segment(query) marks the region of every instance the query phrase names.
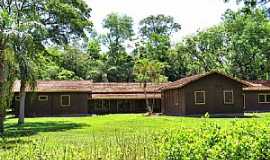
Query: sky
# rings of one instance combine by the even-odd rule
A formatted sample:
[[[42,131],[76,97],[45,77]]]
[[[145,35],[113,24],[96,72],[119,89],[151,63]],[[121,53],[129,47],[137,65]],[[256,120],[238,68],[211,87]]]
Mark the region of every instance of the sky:
[[[228,8],[235,9],[238,7],[233,2],[225,4],[223,0],[86,0],[87,4],[92,8],[91,20],[93,21],[95,29],[98,33],[103,33],[105,32],[102,26],[102,22],[105,17],[109,14],[113,12],[117,12],[121,14],[125,14],[132,17],[134,21],[134,29],[137,33],[139,21],[146,17],[150,15],[164,14],[174,17],[176,22],[180,23],[182,27],[180,31],[173,36],[173,41],[178,41],[187,35],[191,34],[196,33],[196,31],[205,29],[213,25],[217,24],[221,21],[221,17]]]

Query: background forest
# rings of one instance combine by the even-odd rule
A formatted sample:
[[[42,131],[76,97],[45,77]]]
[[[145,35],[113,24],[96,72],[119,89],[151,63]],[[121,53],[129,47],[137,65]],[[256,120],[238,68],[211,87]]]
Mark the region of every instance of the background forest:
[[[132,82],[136,81],[138,76],[134,72],[137,64],[141,63],[141,59],[157,62],[162,66],[162,73],[167,81],[173,81],[188,75],[206,72],[212,70],[218,70],[237,77],[250,80],[259,79],[269,79],[270,39],[270,24],[266,4],[268,2],[262,1],[246,0],[243,7],[237,11],[227,10],[222,17],[222,23],[219,24],[185,37],[179,42],[172,44],[171,39],[174,33],[181,32],[181,24],[175,21],[173,17],[167,16],[162,14],[158,15],[151,15],[142,19],[139,25],[139,33],[135,33],[132,18],[127,15],[118,13],[112,13],[104,18],[103,25],[107,32],[102,34],[95,32],[94,25],[88,22],[78,19],[76,23],[81,26],[69,31],[64,29],[60,30],[57,37],[51,37],[46,39],[46,43],[42,40],[42,46],[45,49],[36,49],[34,54],[20,54],[25,57],[22,58],[10,55],[9,59],[21,60],[26,59],[29,67],[27,72],[31,72],[27,78],[38,80],[92,80],[96,82]],[[24,73],[23,69],[19,67],[19,63],[10,64],[18,67],[12,71],[13,77],[22,78],[20,72]],[[72,18],[77,15],[65,7],[61,10]],[[84,6],[86,12],[91,21],[91,9]],[[83,32],[78,36],[74,36],[77,32]],[[43,37],[38,32],[35,36]],[[60,32],[66,32],[64,35]],[[62,41],[66,43],[58,43]],[[19,54],[20,47],[17,52]]]
[[[137,80],[134,71],[134,67],[139,60],[146,59],[161,62],[164,66],[164,74],[170,82],[188,75],[205,72],[212,70],[219,70],[231,75],[244,79],[252,80],[257,79],[268,79],[269,75],[270,41],[270,26],[267,9],[262,2],[252,4],[252,1],[246,1],[245,6],[237,11],[227,10],[222,17],[222,23],[207,29],[198,32],[188,36],[176,44],[172,45],[171,40],[172,35],[176,32],[181,32],[181,24],[175,22],[173,17],[167,16],[162,14],[158,15],[152,15],[141,20],[139,27],[139,33],[135,33],[134,31],[132,18],[127,15],[118,13],[113,13],[104,18],[103,27],[108,31],[104,34],[96,33],[93,26],[86,37],[73,40],[71,38],[69,43],[64,45],[51,46],[47,45],[45,52],[37,53],[38,54],[34,61],[36,65],[35,70],[38,79],[48,80],[52,79],[69,80],[85,79],[100,82],[132,82]]]

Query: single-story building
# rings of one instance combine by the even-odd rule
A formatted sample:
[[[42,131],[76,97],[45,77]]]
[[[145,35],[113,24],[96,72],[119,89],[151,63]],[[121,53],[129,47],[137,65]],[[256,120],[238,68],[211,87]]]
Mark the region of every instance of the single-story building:
[[[25,110],[25,117],[42,116],[50,116],[72,114],[72,115],[81,114],[88,114],[88,99],[91,93],[91,89],[92,81],[37,81],[37,88],[33,91],[28,88],[26,89],[27,95],[26,93]],[[19,102],[20,98],[19,95],[20,85],[20,81],[15,81],[13,88],[14,95],[15,93],[13,107],[15,110],[15,115],[18,115],[19,111]]]
[[[33,91],[28,88],[26,90],[27,93],[26,98],[25,113],[26,117],[41,116],[75,115],[97,114],[118,113],[141,113],[146,112],[146,105],[143,85],[139,83],[94,83],[91,81],[37,81],[36,89]],[[155,112],[160,112],[161,104],[161,97],[159,89],[159,85],[149,83],[147,86],[147,99]],[[16,115],[18,115],[19,109],[19,99],[20,81],[15,81],[13,88],[13,92],[15,93],[13,106]]]
[[[211,114],[239,113],[243,113],[245,108],[245,96],[243,88],[249,87],[253,87],[255,85],[253,83],[236,79],[234,78],[218,72],[210,72],[203,74],[195,75],[180,79],[180,80],[163,85],[161,88],[162,103],[161,108],[162,113],[169,115],[182,115],[199,114],[203,114],[207,112]]]
[[[235,113],[240,114],[246,111],[270,111],[270,81],[261,80],[259,81],[246,81],[237,79],[219,72],[212,71],[207,73],[195,75],[183,78],[174,82],[159,85],[151,83],[147,84],[147,99],[155,112],[160,112],[167,115],[180,115],[203,114],[207,112],[211,114],[220,114]],[[146,112],[146,105],[143,85],[139,83],[94,83],[91,81],[38,81],[36,89],[33,91],[27,88],[26,104],[25,111],[26,116],[46,116],[69,115],[96,114],[121,113],[142,113]],[[15,113],[18,115],[19,105],[19,98],[20,81],[14,82],[13,92],[15,93],[14,104]]]
[[[257,112],[270,111],[270,81],[268,80],[258,80],[256,81],[251,81],[253,84],[253,86],[249,87],[243,88],[243,90],[245,94],[245,101],[246,105],[245,106],[245,110],[249,112]]]

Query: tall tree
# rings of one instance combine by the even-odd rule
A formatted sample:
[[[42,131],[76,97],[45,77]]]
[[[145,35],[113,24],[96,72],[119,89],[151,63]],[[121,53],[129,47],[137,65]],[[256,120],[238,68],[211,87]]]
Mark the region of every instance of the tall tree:
[[[270,24],[266,14],[264,10],[259,9],[255,9],[248,13],[241,10],[235,12],[231,11],[227,11],[224,16],[225,29],[228,39],[228,43],[227,48],[230,55],[231,67],[231,72],[235,75],[243,79],[252,79],[250,80],[259,79],[263,79],[267,77],[266,74],[270,75],[269,74],[268,64],[270,60],[269,58],[270,52],[270,42],[269,44],[270,36]]]
[[[161,62],[168,63],[170,60],[169,53],[170,55],[171,43],[171,37],[174,33],[179,31],[181,29],[181,25],[175,21],[173,17],[161,14],[156,16],[152,15],[148,17],[147,17],[140,21],[140,28],[139,28],[141,39],[141,43],[137,46],[141,49],[136,49],[137,51],[140,50],[141,57],[144,57],[157,60]],[[166,65],[165,71],[165,75],[170,79],[168,80],[173,80],[171,76],[170,75],[171,70],[169,65]]]
[[[39,47],[35,46],[35,42],[33,41],[32,37],[15,37],[12,43],[16,62],[18,65],[18,77],[21,81],[20,92],[20,106],[18,124],[20,125],[24,124],[24,113],[25,107],[26,89],[26,85],[29,84],[33,90],[35,87],[36,81],[34,69],[35,67],[34,63],[34,59],[35,51],[39,52],[38,51],[37,48]],[[22,36],[26,36],[28,35],[24,35]]]
[[[247,14],[252,12],[252,10],[258,8],[262,8],[266,10],[268,14],[268,17],[270,17],[270,10],[269,3],[270,1],[268,0],[232,0],[235,1],[237,5],[241,4],[245,5],[241,8],[241,11],[247,13]],[[225,3],[233,1],[231,0],[224,0]]]
[[[152,60],[145,58],[141,59],[140,59],[135,62],[134,71],[135,77],[136,75],[136,80],[142,83],[143,83],[144,92],[145,98],[146,107],[147,111],[151,114],[153,111],[149,104],[147,96],[147,83],[150,82],[158,83],[167,81],[167,77],[164,76],[163,73],[165,67],[164,64],[156,60]]]
[[[4,50],[8,48],[8,44],[12,44],[13,41],[10,39],[10,35],[19,40],[16,42],[24,42],[19,38],[22,38],[21,34],[23,30],[18,24],[32,24],[32,31],[31,35],[33,38],[33,42],[42,46],[45,44],[48,45],[52,43],[60,44],[63,43],[67,43],[72,40],[80,38],[85,36],[85,31],[91,28],[92,25],[90,21],[89,21],[91,9],[87,6],[85,2],[81,0],[71,0],[67,1],[55,0],[28,0],[2,0],[0,4],[1,25],[0,28],[1,33],[0,40],[0,57],[4,57]],[[40,26],[44,26],[43,28],[45,29],[47,34],[38,34],[40,33],[35,31],[40,29]],[[0,88],[3,88],[3,71],[0,71],[0,77],[1,81]],[[3,58],[0,58],[0,69],[3,70]],[[12,45],[11,46],[23,47],[24,43],[20,44]],[[1,95],[3,95],[3,91],[1,91]],[[45,47],[42,48],[45,50]]]
[[[140,33],[143,38],[147,39],[151,39],[154,33],[155,34],[163,36],[170,36],[181,29],[181,25],[180,24],[175,22],[174,18],[170,16],[166,16],[162,14],[156,16],[152,15],[149,16],[140,21]]]
[[[169,16],[166,16],[161,14],[156,16],[152,15],[140,21],[140,26],[139,31],[142,38],[142,42],[141,47],[142,45],[145,49],[144,50],[147,57],[153,58],[158,60],[162,62],[166,62],[168,59],[168,52],[171,47],[171,37],[174,33],[179,31],[181,29],[181,25],[175,22],[173,17]]]
[[[234,0],[237,4],[244,3],[245,7],[252,8],[258,7],[256,6],[258,5],[264,5],[270,2],[268,1],[270,0]],[[233,0],[231,0],[224,0],[224,2],[229,2]]]
[[[188,72],[194,74],[204,72],[208,72],[212,70],[221,70],[225,71],[229,69],[227,68],[228,64],[228,57],[226,47],[226,33],[225,35],[223,24],[216,26],[209,28],[209,29],[197,32],[197,34],[187,37],[181,42],[183,43],[179,43],[176,48],[178,52],[177,53],[181,55],[187,55],[187,59],[188,63],[186,63],[188,68]]]
[[[108,60],[107,62],[110,67],[108,70],[108,80],[111,81],[128,81],[130,80],[130,76],[132,72],[133,61],[131,56],[127,54],[125,47],[124,48],[125,43],[132,39],[132,38],[134,34],[133,25],[133,21],[131,17],[125,15],[121,15],[117,13],[111,13],[113,14],[110,14],[104,19],[103,23],[103,27],[109,31],[103,36],[103,40],[104,44],[108,47],[109,51],[106,53],[110,56],[108,56]]]

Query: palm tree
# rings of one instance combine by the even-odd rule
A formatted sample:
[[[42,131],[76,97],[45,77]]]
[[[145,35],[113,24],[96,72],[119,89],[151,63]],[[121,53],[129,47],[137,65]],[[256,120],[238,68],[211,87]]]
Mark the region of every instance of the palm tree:
[[[24,124],[24,119],[25,115],[24,113],[25,109],[26,89],[28,85],[30,90],[34,90],[34,89],[36,85],[36,76],[34,68],[35,68],[35,63],[34,63],[36,52],[40,51],[38,50],[39,46],[34,42],[32,37],[27,34],[25,35],[21,35],[24,37],[20,37],[16,39],[14,39],[13,47],[18,70],[18,77],[21,81],[20,86],[20,94],[19,92],[20,100],[19,117],[18,121],[18,125],[20,125]]]
[[[150,105],[149,107],[149,104],[147,96],[147,83],[150,82],[158,83],[162,82],[167,81],[167,77],[166,77],[163,75],[162,74],[164,70],[165,66],[164,64],[156,60],[152,60],[145,58],[141,59],[140,59],[135,62],[134,71],[135,77],[136,75],[136,80],[142,83],[143,83],[144,94],[145,98],[146,107],[147,111],[151,114],[154,113]]]
[[[33,91],[36,85],[36,83],[35,74],[33,68],[34,68],[31,61],[29,60],[25,60],[25,57],[20,57],[20,56],[18,57],[19,61],[18,63],[19,67],[19,75],[21,82],[20,88],[20,92],[19,97],[20,95],[20,101],[19,114],[18,125],[22,125],[24,124],[24,120],[25,114],[24,115],[25,109],[26,89],[26,88],[29,83],[29,88]],[[23,59],[20,59],[21,58]]]

